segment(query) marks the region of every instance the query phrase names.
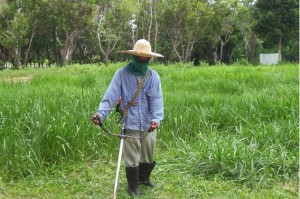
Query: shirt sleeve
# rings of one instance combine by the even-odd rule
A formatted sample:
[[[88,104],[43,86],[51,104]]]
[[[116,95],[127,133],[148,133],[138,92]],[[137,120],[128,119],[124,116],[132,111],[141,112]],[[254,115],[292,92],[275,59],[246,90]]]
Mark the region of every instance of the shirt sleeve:
[[[164,116],[164,112],[163,97],[161,83],[160,78],[157,73],[156,73],[154,77],[154,81],[153,94],[150,100],[150,107],[151,121],[155,121],[158,124],[160,124],[161,120],[163,120]]]
[[[104,95],[101,101],[100,102],[99,107],[97,111],[100,117],[100,120],[103,121],[109,114],[120,97],[121,93],[121,77],[120,70],[118,70],[114,75],[107,90]]]

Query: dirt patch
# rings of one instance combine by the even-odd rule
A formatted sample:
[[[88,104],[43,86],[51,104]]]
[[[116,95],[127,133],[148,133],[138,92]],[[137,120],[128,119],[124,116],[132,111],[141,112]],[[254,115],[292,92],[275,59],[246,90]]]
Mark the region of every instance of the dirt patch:
[[[21,82],[22,83],[27,82],[33,78],[33,76],[32,75],[28,76],[24,76],[16,77],[3,79],[7,82],[14,82],[12,83]]]
[[[283,189],[293,194],[295,194],[299,193],[299,185],[293,184],[285,184],[283,187]]]

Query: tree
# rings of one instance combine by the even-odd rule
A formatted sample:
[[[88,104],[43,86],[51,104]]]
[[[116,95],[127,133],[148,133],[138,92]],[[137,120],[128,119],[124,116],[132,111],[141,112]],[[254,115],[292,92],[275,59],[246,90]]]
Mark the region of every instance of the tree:
[[[27,40],[25,36],[27,35],[29,27],[29,21],[25,14],[24,13],[22,7],[22,1],[16,1],[12,3],[8,3],[2,2],[3,8],[2,12],[2,16],[4,19],[5,23],[5,27],[4,31],[1,31],[0,36],[2,42],[1,42],[4,47],[10,50],[12,54],[14,59],[13,62],[13,66],[16,70],[17,69],[19,68],[21,53],[21,48],[26,44]],[[17,12],[14,11],[17,10]]]
[[[74,62],[86,63],[102,61],[106,63],[110,60],[119,61],[125,58],[122,54],[112,53],[119,50],[131,48],[139,38],[146,38],[151,42],[153,51],[157,50],[165,55],[164,61],[175,61],[188,62],[195,58],[199,64],[204,58],[212,65],[218,62],[229,63],[238,58],[246,57],[249,62],[254,63],[257,59],[258,52],[262,49],[268,52],[277,50],[289,60],[298,60],[299,49],[298,10],[298,2],[293,0],[184,0],[88,0],[84,1],[78,0],[26,0],[0,0],[0,51],[1,65],[12,62],[16,69],[22,63],[25,67],[28,63],[40,66],[53,64],[62,65]]]
[[[65,34],[64,44],[62,48],[60,50],[64,63],[68,63],[72,60],[72,56],[76,47],[77,43],[78,36],[88,25],[89,24],[91,15],[89,14],[92,12],[92,8],[93,4],[88,4],[90,3],[78,0],[73,2],[71,1],[66,1],[63,6],[64,11],[62,13],[63,18],[61,18],[63,26],[61,27],[63,31]]]
[[[263,46],[269,49],[273,48],[277,46],[279,57],[279,62],[281,59],[282,45],[286,45],[288,43],[289,39],[298,37],[299,27],[298,21],[299,11],[299,2],[296,0],[257,0],[255,6],[255,10],[253,18],[256,19],[256,24],[255,22],[254,31],[264,40]]]
[[[208,63],[211,65],[215,65],[217,61],[223,62],[223,51],[225,46],[230,39],[231,35],[234,30],[235,22],[236,19],[233,14],[234,6],[237,2],[236,0],[230,0],[226,1],[220,0],[213,1],[209,1],[208,5],[208,9],[210,9],[209,17],[207,17],[205,35],[206,33],[206,40],[208,59]]]
[[[257,58],[257,53],[261,45],[261,40],[259,39],[257,34],[253,31],[253,27],[254,23],[252,19],[253,11],[254,4],[255,0],[238,0],[235,5],[234,10],[235,19],[235,24],[237,28],[241,34],[243,39],[244,50],[247,60],[248,61],[253,64],[256,62]]]
[[[101,53],[104,59],[104,63],[108,63],[111,52],[115,49],[117,43],[122,39],[122,35],[124,35],[124,32],[129,32],[130,28],[130,21],[132,21],[132,14],[133,16],[132,8],[133,6],[132,1],[127,1],[125,5],[119,0],[112,1],[108,1],[98,2],[95,7],[94,17],[94,22],[96,26],[96,33],[100,50]]]
[[[187,1],[172,0],[170,3],[170,1],[164,2],[167,4],[166,9],[163,14],[164,21],[163,26],[165,27],[165,31],[166,37],[170,40],[172,48],[180,62],[186,62],[190,61],[191,55],[194,45],[196,39],[196,35],[199,30],[199,20],[203,10],[202,9],[203,3],[196,1],[189,0]]]
[[[28,31],[28,33],[26,37],[28,42],[26,44],[27,49],[26,49],[22,65],[25,66],[26,66],[29,60],[31,50],[33,41],[36,34],[37,27],[39,20],[39,15],[43,7],[43,5],[41,1],[33,0],[28,0],[25,2],[23,2],[23,8],[25,16],[29,19],[27,20],[30,21]]]

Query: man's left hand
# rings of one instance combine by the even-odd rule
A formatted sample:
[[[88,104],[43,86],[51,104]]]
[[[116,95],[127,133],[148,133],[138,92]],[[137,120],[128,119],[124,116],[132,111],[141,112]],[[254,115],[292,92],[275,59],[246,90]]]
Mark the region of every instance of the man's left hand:
[[[158,124],[156,122],[152,121],[150,125],[150,129],[149,127],[148,132],[153,132],[158,126]]]

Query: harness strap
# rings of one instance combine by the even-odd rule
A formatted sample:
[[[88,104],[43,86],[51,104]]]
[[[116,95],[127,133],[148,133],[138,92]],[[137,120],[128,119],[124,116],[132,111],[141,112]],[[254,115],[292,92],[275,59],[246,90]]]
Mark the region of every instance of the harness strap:
[[[150,71],[148,71],[144,78],[138,83],[138,86],[136,91],[135,92],[133,96],[126,106],[123,110],[123,114],[127,117],[128,113],[128,109],[132,106],[136,106],[138,103],[133,101],[135,101],[135,100],[138,96],[143,86],[144,82],[149,75],[150,75]]]

